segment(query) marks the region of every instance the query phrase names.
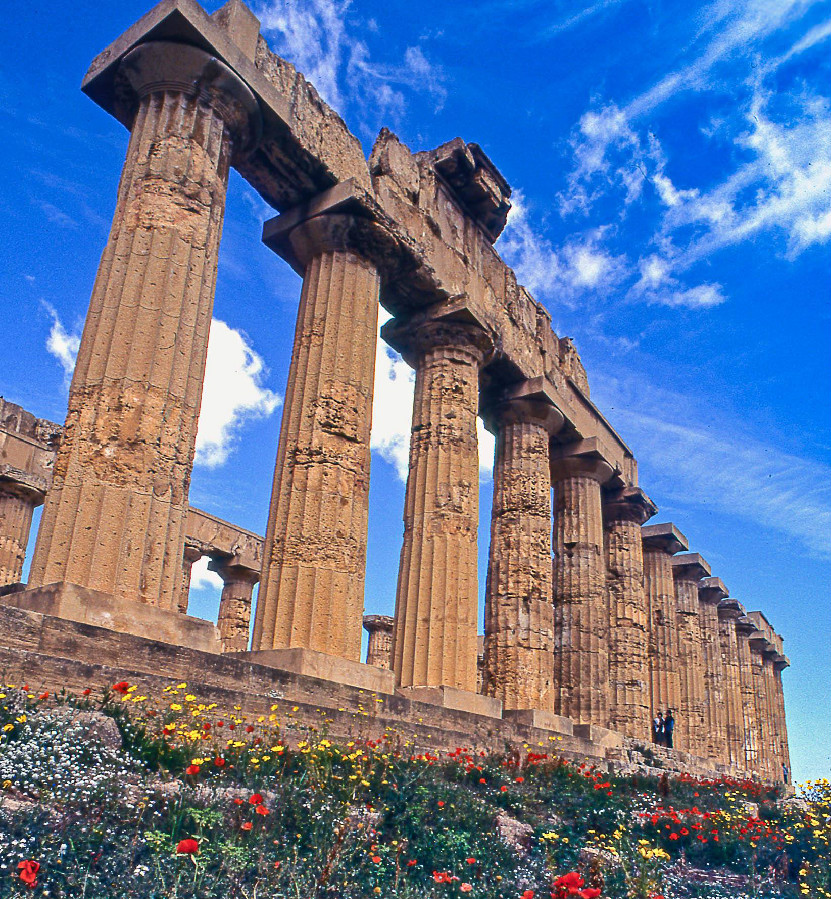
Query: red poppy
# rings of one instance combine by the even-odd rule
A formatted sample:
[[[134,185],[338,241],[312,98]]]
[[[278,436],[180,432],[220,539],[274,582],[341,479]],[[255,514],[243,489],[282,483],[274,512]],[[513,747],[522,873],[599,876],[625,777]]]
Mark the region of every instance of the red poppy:
[[[535,895],[533,890],[528,889],[524,891],[520,899],[534,899],[534,895]]]
[[[87,696],[91,694],[91,690],[90,688],[86,688],[82,693],[83,696]]]
[[[36,886],[37,875],[41,866],[37,861],[31,860],[25,860],[18,863],[19,878],[31,888]]]
[[[39,695],[38,699],[39,701],[47,699],[49,697],[49,693],[50,692],[46,691]]]
[[[200,770],[200,766],[195,764],[190,764],[185,770],[186,775],[194,775],[198,774]]]
[[[252,795],[249,799],[249,803],[253,805],[259,805],[263,803],[264,798],[261,794],[257,793]]]
[[[470,865],[476,864],[477,860],[473,857],[467,857],[466,862]]]
[[[240,799],[242,798],[235,797],[233,800],[234,804],[239,805],[240,805],[244,804],[244,800]]]
[[[254,730],[255,729],[254,726],[250,725],[249,724],[246,728],[246,732],[248,733],[252,733]]]
[[[473,886],[470,883],[464,882],[460,884],[460,891],[464,893],[470,892],[473,890]]]
[[[376,855],[371,857],[371,861],[376,864],[379,864],[381,861],[381,857]]]
[[[265,817],[271,813],[269,811],[264,805],[260,804],[255,807],[255,813]]]
[[[437,804],[439,808],[442,808],[445,804],[445,802],[440,800],[439,800]]]
[[[249,831],[253,828],[253,824],[250,822],[245,822],[241,825],[241,829],[244,831]]]
[[[506,792],[508,789],[509,788],[505,785],[504,785],[500,787],[501,792]]]
[[[520,784],[524,782],[524,777],[520,776],[519,776],[515,778],[515,782]]]
[[[486,779],[483,777],[479,779],[479,783],[482,784],[486,784]]]
[[[407,866],[410,867],[414,866],[417,864],[417,860],[413,859],[407,861]]]
[[[199,848],[197,840],[190,838],[186,838],[179,842],[176,850],[177,854],[190,855],[198,854]]]
[[[214,765],[217,767],[224,767],[225,763],[226,763],[224,759],[222,758],[215,758],[214,761]]]
[[[121,681],[111,686],[111,691],[125,695],[128,693],[130,687],[129,683],[125,681]]]

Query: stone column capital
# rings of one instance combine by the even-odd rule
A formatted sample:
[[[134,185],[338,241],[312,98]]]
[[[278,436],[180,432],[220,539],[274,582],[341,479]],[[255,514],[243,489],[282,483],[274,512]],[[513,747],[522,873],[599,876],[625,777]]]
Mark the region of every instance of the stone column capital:
[[[779,672],[790,666],[790,661],[788,657],[780,654],[777,654],[773,661],[775,670]]]
[[[672,523],[658,523],[660,524],[644,525],[641,530],[642,539],[645,550],[660,550],[670,556],[689,549],[688,541],[681,531]]]
[[[704,577],[699,584],[699,602],[704,603],[717,605],[724,599],[729,596],[729,592],[721,579],[717,577]]]
[[[47,492],[47,485],[44,479],[4,463],[0,468],[0,493],[16,497],[25,501],[33,507],[37,507],[43,503]]]
[[[386,342],[396,349],[410,365],[417,368],[419,360],[429,353],[438,350],[446,350],[450,352],[464,352],[473,358],[478,365],[482,365],[493,351],[493,340],[482,324],[462,317],[458,318],[441,316],[420,321],[402,321],[392,320],[386,323],[381,332]]]
[[[657,506],[640,487],[623,487],[608,492],[604,497],[603,510],[607,521],[629,521],[642,525],[657,513]]]
[[[366,631],[371,634],[378,631],[385,632],[392,632],[394,625],[394,619],[392,616],[380,615],[363,615],[363,626]]]
[[[719,601],[717,608],[718,617],[722,620],[734,621],[738,622],[738,620],[744,613],[743,606],[736,600],[729,597],[725,597]]]
[[[671,562],[673,574],[676,580],[691,581],[697,584],[701,579],[710,575],[711,571],[710,566],[700,554],[696,553],[686,553],[672,557]]]
[[[216,557],[211,560],[208,565],[208,569],[219,575],[225,583],[231,582],[248,584],[252,587],[259,582],[261,573],[259,571],[237,563],[233,558]]]
[[[550,470],[552,482],[572,477],[587,477],[597,481],[602,487],[619,478],[619,473],[608,458],[597,438],[590,438],[572,443],[552,447],[550,457]]]
[[[169,41],[150,41],[139,44],[121,59],[116,80],[117,102],[134,110],[127,118],[131,118],[138,101],[149,94],[166,91],[177,91],[189,97],[195,97],[218,112],[232,137],[235,152],[244,152],[254,147],[262,132],[262,117],[257,100],[247,85],[226,65],[215,56],[192,45]]]
[[[498,392],[495,398],[485,405],[481,412],[486,427],[493,432],[506,425],[527,422],[538,424],[551,435],[560,431],[565,421],[564,416],[556,404],[553,388],[543,376],[521,382]]]

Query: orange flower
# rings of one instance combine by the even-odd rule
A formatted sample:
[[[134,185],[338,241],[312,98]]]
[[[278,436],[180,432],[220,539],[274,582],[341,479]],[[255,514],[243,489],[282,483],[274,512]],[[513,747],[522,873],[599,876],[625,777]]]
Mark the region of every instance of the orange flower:
[[[260,804],[255,807],[255,813],[265,817],[271,813],[269,811],[264,805]]]
[[[200,770],[200,766],[195,764],[190,764],[185,770],[185,774],[190,775],[197,775]]]

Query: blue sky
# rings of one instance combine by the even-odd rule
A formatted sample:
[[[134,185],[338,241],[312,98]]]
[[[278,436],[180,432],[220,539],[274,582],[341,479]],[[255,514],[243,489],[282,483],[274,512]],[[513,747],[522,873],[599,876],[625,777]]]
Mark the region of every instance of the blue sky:
[[[784,636],[793,667],[784,674],[795,777],[802,779],[831,774],[831,693],[828,651],[831,628],[831,339],[831,2],[784,0],[690,2],[487,0],[454,3],[351,0],[274,1],[256,6],[269,42],[312,80],[368,148],[383,124],[414,149],[428,149],[458,135],[481,144],[514,188],[515,207],[499,248],[527,286],[550,309],[557,334],[573,336],[588,371],[593,396],[639,459],[641,484],[661,508],[656,521],[673,520],[747,608],[761,608]],[[0,393],[41,416],[62,422],[73,356],[111,216],[128,133],[78,90],[90,60],[150,7],[141,0],[73,3],[12,1],[0,39],[0,121],[2,125],[0,302],[4,349]],[[238,176],[231,176],[192,503],[263,533],[300,282],[287,265],[260,244],[260,227],[271,211]],[[398,560],[411,379],[405,364],[382,351],[377,378],[366,611],[392,613]],[[488,538],[492,443],[483,438],[480,546],[482,590]],[[197,574],[191,608],[214,615],[219,594],[206,572]]]

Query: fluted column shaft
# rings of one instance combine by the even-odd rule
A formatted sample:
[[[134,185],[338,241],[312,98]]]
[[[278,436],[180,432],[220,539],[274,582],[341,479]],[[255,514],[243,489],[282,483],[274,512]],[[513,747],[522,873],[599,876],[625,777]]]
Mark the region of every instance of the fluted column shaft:
[[[110,235],[99,266],[70,391],[67,417],[33,559],[31,585],[67,582],[175,611],[182,578],[181,565],[190,475],[193,461],[230,159],[236,141],[245,139],[257,101],[231,71],[204,51],[181,45],[150,43],[138,46],[122,61],[122,72],[137,94],[137,106]]]
[[[783,665],[775,664],[774,686],[775,688],[775,700],[779,725],[782,761],[787,768],[788,776],[788,783],[792,778],[791,763],[789,749],[789,745],[783,687],[782,680],[782,668],[787,666],[787,661]]]
[[[26,549],[30,534],[32,519],[35,508],[43,502],[44,493],[25,487],[10,479],[0,477],[0,587],[21,582]]]
[[[720,604],[717,610],[718,616],[718,625],[724,688],[725,730],[727,750],[727,761],[742,769],[746,767],[744,748],[744,716],[738,638],[734,622],[739,614]]]
[[[254,650],[299,646],[360,662],[367,537],[371,428],[379,288],[380,280],[376,267],[350,248],[351,216],[332,214],[311,219],[291,232],[291,244],[306,263],[282,420],[264,553],[263,578],[258,598],[253,639]]]
[[[774,737],[767,699],[767,684],[764,672],[763,643],[751,641],[751,658],[753,675],[754,693],[757,727],[758,753],[757,763],[759,774],[768,781],[772,778],[773,764],[772,745]]]
[[[554,625],[551,592],[551,504],[549,438],[555,424],[559,428],[563,417],[551,406],[520,399],[503,406],[496,415],[497,431],[489,561],[485,605],[484,668],[484,693],[502,700],[503,708],[554,710],[553,678]]]
[[[606,567],[602,510],[601,486],[613,473],[605,462],[577,457],[552,463],[554,527],[553,532],[553,590],[555,641],[554,660],[555,712],[578,722],[608,727],[609,630],[606,597]]]
[[[736,624],[736,630],[741,686],[744,764],[746,769],[753,772],[759,772],[759,725],[756,706],[753,660],[748,640],[750,631],[748,624],[739,620]]]
[[[422,328],[415,350],[416,376],[409,464],[404,513],[404,534],[397,591],[393,645],[393,667],[401,687],[446,685],[475,693],[477,681],[477,603],[478,451],[476,428],[479,396],[479,371],[485,352],[480,332],[462,325],[438,324]]]
[[[644,561],[641,525],[658,510],[639,488],[629,488],[608,497],[604,506],[610,631],[609,650],[609,721],[612,728],[628,736],[647,741],[651,739],[651,718],[649,655],[649,609],[644,580]]]
[[[192,576],[192,568],[194,564],[202,558],[203,554],[202,550],[194,546],[190,545],[186,542],[183,552],[182,565],[182,578],[179,595],[177,601],[177,610],[183,614],[187,614],[189,601],[189,594]]]
[[[680,674],[680,697],[679,708],[680,714],[676,716],[676,747],[700,756],[705,755],[707,750],[704,729],[704,686],[702,645],[698,611],[698,582],[700,575],[688,577],[675,572],[676,617]]]
[[[712,598],[707,595],[709,591],[702,589],[699,592],[699,622],[703,668],[703,681],[704,691],[703,698],[704,726],[702,752],[707,758],[725,763],[729,762],[729,750],[727,742],[727,710],[724,672],[722,662],[717,605],[718,598]]]
[[[771,735],[770,748],[770,776],[773,781],[782,782],[782,766],[784,758],[782,747],[782,737],[777,695],[777,690],[773,658],[777,654],[768,652],[763,655],[763,678],[765,686],[765,700]]]
[[[243,652],[248,649],[253,590],[260,577],[260,573],[245,566],[234,564],[233,560],[215,559],[209,565],[209,569],[216,572],[223,579],[223,589],[221,594],[217,624],[220,634],[223,652]]]
[[[681,673],[675,600],[675,589],[671,560],[673,555],[686,547],[686,539],[670,525],[656,526],[642,529],[644,573],[644,584],[649,610],[650,709],[652,717],[659,710],[663,713],[670,709],[680,713],[681,705]],[[649,532],[659,528],[663,532],[654,536]],[[676,739],[683,737],[680,730]]]

